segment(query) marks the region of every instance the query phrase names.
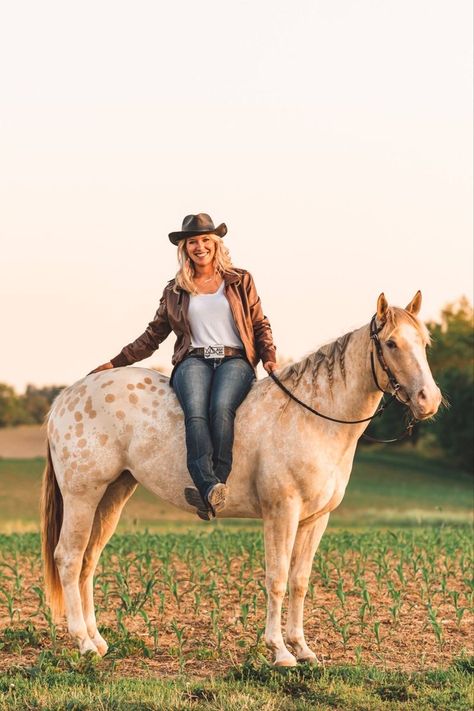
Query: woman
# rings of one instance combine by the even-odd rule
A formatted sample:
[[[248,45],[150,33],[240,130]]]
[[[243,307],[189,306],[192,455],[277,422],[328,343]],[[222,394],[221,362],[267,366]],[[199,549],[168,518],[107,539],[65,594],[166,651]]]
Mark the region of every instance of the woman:
[[[185,421],[188,469],[199,493],[191,489],[186,492],[187,501],[195,505],[201,518],[208,518],[208,509],[212,515],[224,508],[227,491],[226,481],[232,468],[232,451],[236,410],[248,393],[255,378],[255,368],[260,359],[268,374],[276,368],[275,348],[268,319],[264,316],[252,277],[247,271],[233,267],[228,251],[222,240],[228,230],[224,222],[216,228],[208,214],[202,213],[185,217],[181,231],[169,233],[169,240],[178,247],[179,272],[165,287],[157,313],[143,334],[127,346],[112,360],[96,368],[93,372],[132,364],[151,355],[172,330],[177,335],[172,361],[174,366],[170,382],[184,411]]]

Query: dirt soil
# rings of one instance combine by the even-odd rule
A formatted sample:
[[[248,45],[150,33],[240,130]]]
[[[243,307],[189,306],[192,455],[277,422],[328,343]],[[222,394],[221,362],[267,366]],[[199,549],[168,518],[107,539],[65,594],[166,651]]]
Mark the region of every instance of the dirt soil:
[[[223,674],[236,664],[242,663],[248,654],[271,656],[265,649],[262,639],[256,644],[265,622],[264,572],[262,568],[249,571],[250,576],[242,579],[241,561],[235,560],[230,571],[209,569],[204,562],[200,571],[202,583],[195,582],[186,563],[179,559],[173,559],[171,576],[166,583],[156,570],[156,584],[140,610],[127,615],[121,595],[139,601],[145,586],[132,571],[124,586],[117,573],[101,574],[96,589],[99,627],[110,644],[109,654],[100,662],[100,667],[122,676],[158,675],[162,677],[175,675],[183,671],[198,677]],[[474,615],[466,609],[461,621],[457,622],[451,596],[443,593],[441,589],[430,589],[429,598],[442,632],[442,641],[437,639],[427,614],[427,593],[420,577],[412,575],[408,580],[398,616],[395,620],[390,610],[393,604],[384,582],[376,581],[375,570],[367,570],[365,576],[371,608],[360,625],[361,596],[351,591],[351,576],[343,574],[346,596],[345,611],[337,597],[335,580],[325,587],[314,579],[315,586],[305,605],[305,637],[323,665],[364,662],[385,668],[413,671],[447,667],[456,656],[473,651]],[[3,645],[0,661],[0,672],[19,664],[23,667],[37,664],[40,650],[52,650],[51,636],[36,586],[41,586],[39,561],[22,560],[20,567],[22,599],[15,607],[12,624],[6,605],[0,607],[0,641],[6,642],[6,627],[20,628],[30,622],[39,634],[38,644]],[[57,628],[56,651],[76,649],[62,621]],[[460,576],[450,580],[449,590],[459,592],[459,604],[466,606],[468,601],[465,584]],[[340,632],[329,619],[330,612],[340,625],[349,624],[345,646]],[[180,654],[178,634],[182,634]],[[377,624],[379,642],[374,631]],[[156,640],[151,636],[156,629]]]
[[[39,457],[44,457],[46,452],[46,431],[44,425],[21,425],[14,427],[0,428],[0,458],[11,459],[23,459]]]

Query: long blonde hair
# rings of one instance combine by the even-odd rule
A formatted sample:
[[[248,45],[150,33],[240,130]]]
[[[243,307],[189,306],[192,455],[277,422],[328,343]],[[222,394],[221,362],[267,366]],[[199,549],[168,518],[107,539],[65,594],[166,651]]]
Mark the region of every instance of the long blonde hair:
[[[173,290],[177,293],[180,288],[191,294],[197,294],[198,291],[194,283],[195,271],[194,264],[188,255],[186,249],[186,239],[181,239],[178,245],[178,262],[180,266],[175,278],[175,283]],[[222,276],[226,272],[239,276],[232,263],[229,251],[220,237],[213,233],[206,234],[212,240],[215,245],[215,252],[213,261],[214,271]]]

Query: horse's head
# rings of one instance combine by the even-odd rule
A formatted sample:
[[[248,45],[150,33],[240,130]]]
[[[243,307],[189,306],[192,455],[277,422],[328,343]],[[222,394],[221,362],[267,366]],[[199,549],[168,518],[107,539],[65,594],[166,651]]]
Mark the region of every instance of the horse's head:
[[[376,325],[381,329],[378,334],[383,357],[386,364],[400,385],[399,397],[406,402],[416,419],[421,420],[435,415],[442,401],[441,393],[432,376],[426,355],[426,348],[430,341],[429,332],[423,323],[417,318],[421,305],[421,293],[419,290],[405,309],[390,307],[383,293],[379,296],[377,304]],[[385,385],[386,377],[381,373],[381,384]],[[380,362],[377,367],[380,371]]]

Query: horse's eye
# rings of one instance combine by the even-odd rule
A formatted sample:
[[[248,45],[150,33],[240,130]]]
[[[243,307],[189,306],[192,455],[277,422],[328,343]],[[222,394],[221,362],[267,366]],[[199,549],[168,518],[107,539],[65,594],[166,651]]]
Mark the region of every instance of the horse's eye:
[[[385,344],[388,348],[392,350],[397,348],[397,347],[396,343],[392,340],[387,340]]]

